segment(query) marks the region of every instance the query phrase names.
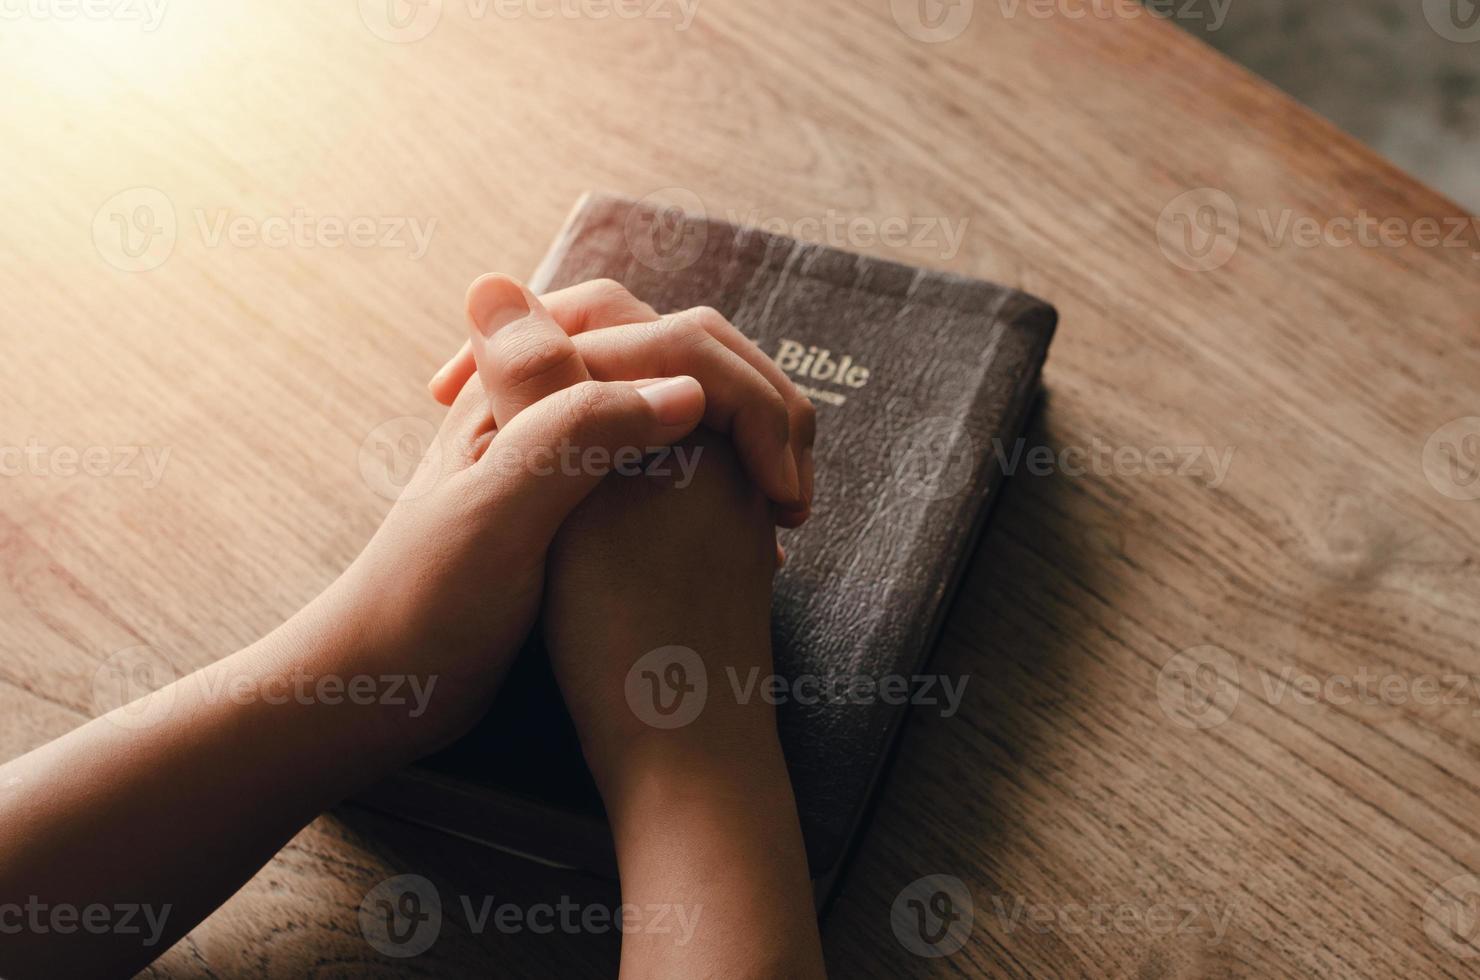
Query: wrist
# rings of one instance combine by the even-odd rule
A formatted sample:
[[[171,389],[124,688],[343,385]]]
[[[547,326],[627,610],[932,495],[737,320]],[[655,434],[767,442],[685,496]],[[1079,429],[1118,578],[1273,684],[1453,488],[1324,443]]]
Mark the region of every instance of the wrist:
[[[762,801],[794,806],[792,786],[773,723],[743,735],[732,731],[726,739],[677,737],[671,732],[647,732],[627,741],[613,760],[591,767],[615,832],[620,832],[626,821],[639,824],[650,817],[654,809],[703,806],[730,808]]]
[[[461,718],[454,718],[446,681],[432,664],[420,670],[422,662],[402,637],[381,622],[383,612],[367,606],[361,593],[340,580],[311,602],[261,643],[263,681],[279,688],[292,684],[294,702],[311,707],[313,724],[326,745],[364,760],[379,776],[403,767],[460,735]]]
[[[767,621],[756,615],[734,623],[708,624],[706,629],[669,628],[662,636],[646,636],[640,641],[608,637],[605,642],[625,671],[609,676],[600,705],[585,697],[576,698],[578,726],[586,759],[600,791],[620,847],[629,826],[640,838],[657,813],[683,811],[698,817],[709,810],[767,818],[778,813],[796,823],[794,797],[778,733],[775,707],[752,689],[741,689],[727,679],[734,670],[745,675],[748,666],[763,676],[772,670]]]
[[[384,713],[393,749],[409,748],[413,761],[448,745],[471,730],[487,713],[508,671],[528,637],[539,607],[543,567],[527,568],[523,559],[506,561],[499,567],[508,575],[494,586],[468,577],[455,582],[423,578],[376,551],[372,544],[314,604],[331,624],[351,634],[350,646],[360,669],[418,681],[428,693],[424,706],[407,703]]]
[[[779,746],[773,738],[753,744],[744,757],[728,752],[717,755],[701,746],[665,746],[638,752],[620,781],[604,789],[615,842],[624,900],[639,907],[668,906],[693,925],[691,939],[640,932],[623,937],[622,973],[658,977],[686,977],[705,972],[706,953],[736,936],[756,937],[727,964],[733,976],[822,977],[811,880],[794,797]]]

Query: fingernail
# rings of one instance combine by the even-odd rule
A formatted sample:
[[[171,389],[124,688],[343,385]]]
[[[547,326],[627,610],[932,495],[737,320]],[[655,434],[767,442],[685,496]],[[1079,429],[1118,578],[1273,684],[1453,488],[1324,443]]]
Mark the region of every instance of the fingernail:
[[[783,473],[786,486],[791,496],[791,502],[802,503],[802,498],[799,474],[795,457],[789,447],[783,451],[784,464]]]
[[[494,274],[482,277],[470,287],[468,298],[468,313],[473,323],[484,338],[488,338],[504,327],[530,315],[530,307],[522,287],[517,281],[507,276]]]
[[[428,388],[434,395],[438,394],[443,382],[451,367],[451,362],[444,364],[432,377],[428,383]]]
[[[684,376],[643,383],[638,389],[639,393],[653,408],[660,425],[680,425],[695,420],[702,411],[703,389],[695,379]]]
[[[802,451],[801,458],[801,471],[800,475],[803,500],[806,505],[810,506],[813,498],[815,486],[815,469],[813,448],[809,446]]]

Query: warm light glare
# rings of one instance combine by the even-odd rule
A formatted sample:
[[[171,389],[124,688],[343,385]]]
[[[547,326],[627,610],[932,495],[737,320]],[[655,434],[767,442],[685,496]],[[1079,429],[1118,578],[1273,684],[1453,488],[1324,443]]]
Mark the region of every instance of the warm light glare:
[[[267,14],[251,15],[245,6],[233,4],[183,5],[159,0],[0,0],[0,24],[5,61],[12,76],[48,102],[44,108],[54,110],[66,104],[85,109],[107,103],[118,109],[121,95],[147,98],[167,95],[184,87],[217,85],[233,60],[232,49],[243,33],[255,29]]]

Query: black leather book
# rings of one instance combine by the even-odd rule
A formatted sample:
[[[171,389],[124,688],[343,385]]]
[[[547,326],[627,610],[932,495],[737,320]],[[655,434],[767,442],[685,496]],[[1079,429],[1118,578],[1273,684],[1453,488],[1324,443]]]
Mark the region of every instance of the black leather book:
[[[599,195],[582,199],[530,284],[539,293],[595,278],[614,278],[661,312],[706,305],[720,310],[795,379],[819,409],[814,514],[805,527],[783,534],[789,560],[777,579],[773,616],[774,660],[791,693],[777,712],[819,901],[825,901],[860,825],[910,701],[924,701],[928,656],[952,594],[995,495],[1032,402],[1056,321],[1054,308],[1015,289],[889,262],[715,221],[674,208]],[[612,875],[615,863],[600,803],[543,652],[534,643],[521,655],[488,719],[466,740],[382,785],[360,801],[453,833],[553,863]]]

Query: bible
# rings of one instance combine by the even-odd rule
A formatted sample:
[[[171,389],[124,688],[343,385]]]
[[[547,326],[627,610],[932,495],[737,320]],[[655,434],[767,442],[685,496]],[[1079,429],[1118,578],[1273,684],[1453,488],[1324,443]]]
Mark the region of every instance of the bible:
[[[671,206],[589,194],[577,206],[529,285],[538,294],[597,278],[613,278],[661,312],[712,305],[762,348],[817,406],[816,491],[811,520],[782,536],[789,558],[775,581],[772,634],[777,682],[770,687],[820,906],[834,889],[911,701],[918,699],[929,652],[1002,479],[1003,446],[1017,440],[1035,398],[1057,315],[1050,305],[1012,288],[886,261],[715,220]],[[537,860],[613,876],[616,862],[600,802],[538,638],[518,658],[488,718],[465,740],[374,788],[359,803]]]

